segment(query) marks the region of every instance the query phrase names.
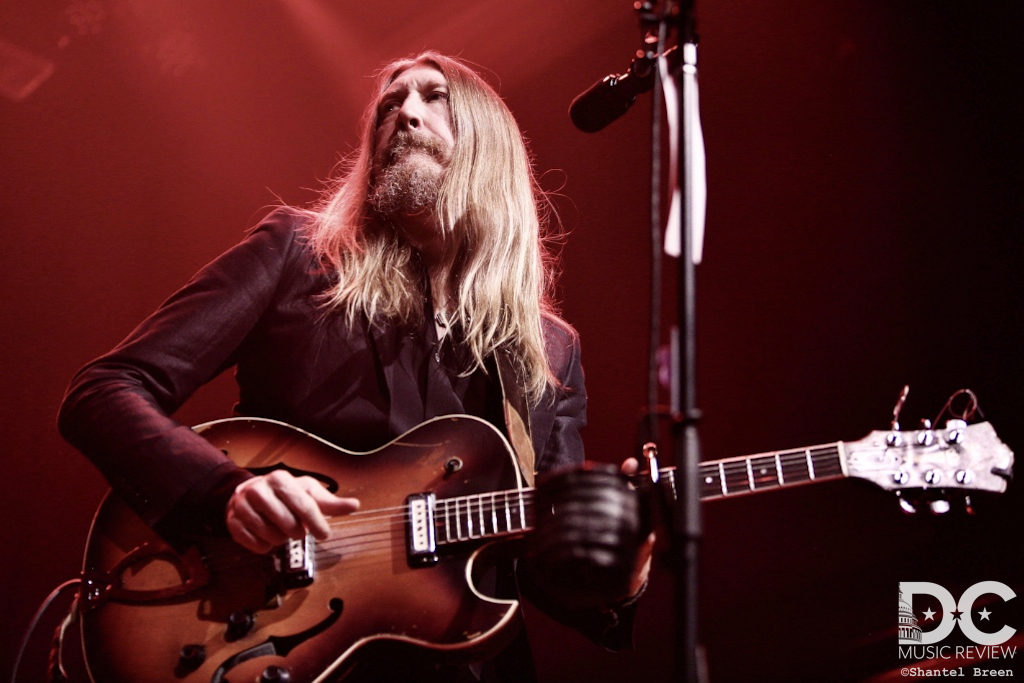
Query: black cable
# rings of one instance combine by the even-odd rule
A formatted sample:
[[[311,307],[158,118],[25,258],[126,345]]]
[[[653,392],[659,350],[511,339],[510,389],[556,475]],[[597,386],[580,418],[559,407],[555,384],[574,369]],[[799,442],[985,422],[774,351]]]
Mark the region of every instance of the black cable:
[[[76,586],[81,583],[81,579],[73,579],[65,582],[56,587],[43,602],[37,610],[24,635],[18,650],[15,660],[10,681],[13,683],[17,683],[17,676],[21,661],[24,654],[27,649],[30,639],[42,617],[53,601],[57,599],[61,593],[71,586]]]

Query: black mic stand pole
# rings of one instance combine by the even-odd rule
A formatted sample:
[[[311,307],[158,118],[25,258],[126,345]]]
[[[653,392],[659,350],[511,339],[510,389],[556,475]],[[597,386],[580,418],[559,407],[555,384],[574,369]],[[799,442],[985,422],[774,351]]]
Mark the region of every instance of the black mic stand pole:
[[[703,230],[703,210],[699,218],[695,201],[698,177],[703,184],[703,168],[696,168],[703,160],[701,133],[695,116],[686,107],[692,106],[695,113],[697,100],[696,37],[693,0],[685,0],[675,3],[668,0],[660,18],[675,30],[682,58],[670,60],[670,77],[675,79],[678,104],[674,112],[678,120],[669,123],[679,131],[678,158],[668,160],[676,166],[677,187],[670,187],[667,196],[679,190],[681,199],[678,226],[668,225],[667,234],[677,236],[679,243],[677,286],[677,327],[672,336],[672,369],[674,373],[672,399],[672,437],[678,502],[674,509],[671,528],[670,555],[675,577],[675,674],[673,680],[679,683],[705,683],[706,673],[698,655],[698,549],[702,534],[699,474],[701,452],[698,425],[701,415],[696,403],[696,267]]]
[[[671,338],[672,358],[671,409],[676,501],[669,522],[669,559],[676,578],[675,599],[675,681],[682,683],[707,683],[707,676],[697,650],[698,548],[702,533],[699,474],[700,446],[697,427],[701,415],[696,405],[695,265],[700,259],[703,224],[704,190],[703,145],[697,111],[695,0],[665,0],[660,12],[656,10],[657,0],[637,0],[634,4],[645,33],[643,50],[638,53],[626,75],[610,75],[576,97],[570,107],[570,116],[577,128],[588,133],[597,132],[626,112],[639,94],[653,88],[652,141],[651,229],[652,241],[651,345],[649,363],[647,438],[656,442],[659,429],[657,350],[660,343],[661,229],[661,198],[680,194],[682,209],[671,213],[665,244],[678,242],[677,248],[667,250],[678,259],[678,319]],[[678,101],[669,123],[680,139],[677,157],[669,159],[676,184],[663,193],[661,165],[662,63],[666,64]],[[667,36],[674,31],[678,45],[666,48]],[[652,478],[657,481],[656,467],[652,467]]]

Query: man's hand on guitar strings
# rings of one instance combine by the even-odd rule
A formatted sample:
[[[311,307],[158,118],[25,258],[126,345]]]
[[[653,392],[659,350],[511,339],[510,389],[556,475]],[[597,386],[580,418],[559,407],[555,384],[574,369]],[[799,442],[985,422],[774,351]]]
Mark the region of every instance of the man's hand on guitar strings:
[[[226,526],[236,543],[256,553],[265,553],[291,539],[301,539],[308,533],[321,541],[330,537],[330,529],[326,517],[351,513],[359,508],[359,499],[338,497],[326,490],[320,482],[309,476],[297,477],[284,470],[277,470],[268,474],[254,477],[238,485],[226,507]]]

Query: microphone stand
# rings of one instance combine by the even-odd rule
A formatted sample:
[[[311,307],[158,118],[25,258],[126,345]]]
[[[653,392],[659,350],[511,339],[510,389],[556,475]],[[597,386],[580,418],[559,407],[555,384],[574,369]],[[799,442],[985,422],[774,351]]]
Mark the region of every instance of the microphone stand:
[[[700,683],[700,663],[697,658],[698,596],[698,549],[702,534],[699,479],[699,463],[701,459],[701,445],[697,426],[701,416],[696,404],[696,251],[695,208],[691,200],[694,196],[694,156],[697,134],[692,117],[685,114],[687,105],[696,95],[696,41],[684,43],[684,58],[679,91],[682,132],[678,163],[681,168],[683,206],[680,238],[682,247],[678,263],[678,320],[680,342],[674,344],[673,363],[678,379],[680,405],[673,407],[673,451],[677,474],[682,473],[682,481],[678,488],[679,497],[674,516],[672,545],[676,577],[676,642],[677,682]]]
[[[696,405],[696,268],[702,252],[705,189],[703,144],[697,109],[695,0],[664,0],[662,11],[655,11],[656,0],[640,0],[634,4],[644,30],[644,49],[638,52],[627,74],[608,76],[577,97],[570,106],[570,116],[577,128],[588,133],[596,132],[626,112],[638,94],[653,88],[651,214],[652,274],[648,409],[645,427],[649,441],[656,441],[659,432],[658,367],[661,306],[661,199],[663,195],[661,166],[662,66],[673,83],[677,101],[665,103],[671,130],[679,131],[678,155],[671,159],[670,178],[675,181],[668,194],[674,201],[665,235],[665,251],[678,258],[677,323],[672,332],[671,424],[677,500],[669,519],[670,563],[675,575],[675,681],[682,683],[706,683],[707,676],[697,654],[698,548],[702,533],[699,474],[700,444],[697,427],[701,414]],[[668,33],[675,33],[678,45],[665,49]],[[642,449],[648,458],[657,449],[649,444]],[[657,465],[653,465],[652,480],[657,481]],[[677,197],[683,208],[677,211]]]
[[[703,143],[696,115],[697,81],[694,0],[667,1],[660,15],[653,13],[653,2],[642,2],[638,8],[643,25],[658,26],[658,53],[665,54],[663,42],[667,33],[675,31],[682,58],[669,60],[669,77],[676,80],[677,105],[674,110],[676,120],[668,122],[679,131],[678,157],[668,161],[676,167],[668,176],[677,182],[667,195],[660,191],[660,136],[655,134],[652,167],[652,205],[656,209],[651,221],[659,225],[661,220],[659,196],[681,196],[681,211],[670,211],[670,223],[667,229],[667,250],[677,256],[677,322],[672,334],[672,377],[671,427],[677,501],[672,513],[669,556],[675,579],[675,667],[673,680],[679,683],[705,683],[707,677],[698,655],[698,550],[702,534],[699,475],[701,452],[698,425],[701,415],[696,403],[696,263],[700,260],[703,231],[703,196],[695,203],[699,188],[703,192],[703,169],[696,166],[703,163]],[[660,117],[660,69],[657,67],[653,117]],[[668,242],[679,239],[678,251]]]

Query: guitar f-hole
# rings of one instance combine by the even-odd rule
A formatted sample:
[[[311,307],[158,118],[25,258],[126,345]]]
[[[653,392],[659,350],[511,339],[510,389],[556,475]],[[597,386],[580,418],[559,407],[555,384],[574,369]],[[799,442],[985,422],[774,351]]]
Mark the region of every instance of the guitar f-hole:
[[[328,605],[330,612],[321,622],[302,632],[288,636],[270,636],[262,643],[237,653],[225,661],[214,673],[211,679],[211,683],[226,683],[225,677],[230,670],[243,663],[260,657],[269,656],[286,657],[294,648],[331,627],[341,616],[344,606],[343,600],[339,598],[332,598]]]

